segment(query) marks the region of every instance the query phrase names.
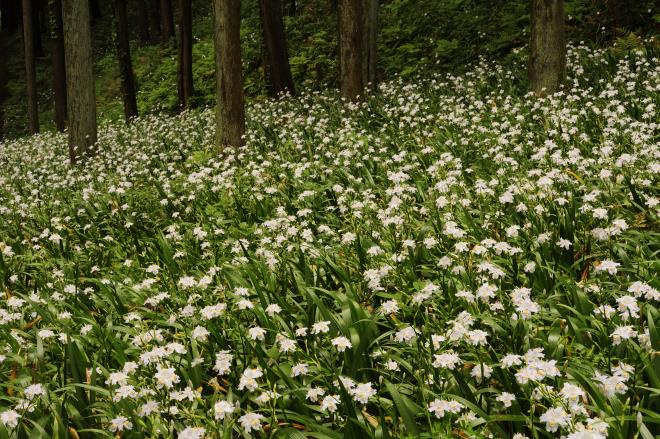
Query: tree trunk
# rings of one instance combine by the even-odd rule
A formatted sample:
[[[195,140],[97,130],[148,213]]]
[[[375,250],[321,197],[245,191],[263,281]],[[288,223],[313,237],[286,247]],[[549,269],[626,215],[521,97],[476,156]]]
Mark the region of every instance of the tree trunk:
[[[41,32],[41,24],[39,19],[40,5],[39,0],[31,0],[31,7],[30,7],[32,18],[32,32],[34,47],[34,58],[43,58],[45,54]]]
[[[154,44],[161,40],[161,30],[160,7],[160,0],[149,0],[148,8],[149,12],[150,41]]]
[[[178,77],[179,106],[184,107],[189,106],[194,92],[193,86],[192,65],[192,0],[179,0],[180,17],[179,28],[179,40]]]
[[[19,28],[21,18],[20,3],[15,0],[0,0],[0,25],[2,29],[7,31],[7,37]]]
[[[50,25],[51,35],[51,43],[52,47],[51,51],[53,72],[53,86],[55,101],[55,124],[59,132],[65,131],[67,112],[66,87],[65,58],[64,47],[61,0],[49,0],[49,6],[51,26]]]
[[[34,38],[34,34],[33,21],[34,15],[32,11],[32,4],[33,0],[22,0],[23,18],[23,29],[24,51],[26,74],[27,104],[28,118],[28,128],[30,134],[39,133],[39,124],[36,81],[36,76]]]
[[[136,0],[136,4],[138,24],[138,37],[141,44],[145,45],[150,42],[149,33],[149,25],[148,12],[147,7],[146,0]]]
[[[295,91],[291,71],[288,54],[284,24],[282,14],[282,8],[280,0],[260,0],[260,6],[264,37],[266,46],[267,58],[272,86],[272,91],[277,94],[287,91],[293,95]]]
[[[379,21],[378,23],[379,4],[379,0],[366,0],[365,28],[366,30],[365,34],[366,38],[365,47],[365,60],[364,65],[365,77],[364,82],[374,88],[376,84],[376,71],[377,49],[377,40]]]
[[[4,138],[5,134],[4,119],[4,103],[8,93],[6,86],[8,81],[7,62],[7,37],[10,31],[6,28],[2,27],[0,30],[0,140]]]
[[[216,131],[215,142],[220,149],[228,146],[238,148],[242,143],[242,138],[245,131],[245,118],[240,39],[240,0],[214,0],[214,35],[216,74],[217,83],[216,88]]]
[[[160,0],[161,29],[162,29],[162,41],[168,41],[174,37],[174,24],[172,6],[171,0]]]
[[[89,4],[87,0],[62,0],[63,23],[66,66],[67,88],[69,151],[70,162],[73,163],[92,152],[93,147],[97,139],[96,108],[91,40],[91,28],[89,10]]]
[[[558,90],[565,77],[566,57],[566,49],[564,31],[564,7],[563,0],[532,0],[531,37],[528,64],[528,74],[532,91],[538,95],[552,94]]]
[[[364,80],[365,43],[364,28],[365,23],[364,12],[364,0],[341,0],[339,7],[339,25],[340,67],[340,81],[341,93],[343,97],[350,101],[355,101],[363,94],[365,85]]]
[[[126,7],[126,0],[113,0],[115,19],[115,29],[116,47],[120,74],[122,85],[122,95],[124,106],[125,117],[128,122],[132,117],[137,117],[138,113],[136,98],[136,90],[132,64],[130,49]]]

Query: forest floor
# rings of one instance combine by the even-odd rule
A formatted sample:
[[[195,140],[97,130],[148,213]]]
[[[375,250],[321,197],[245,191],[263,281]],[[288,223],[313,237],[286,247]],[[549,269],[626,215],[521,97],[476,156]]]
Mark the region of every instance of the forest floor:
[[[660,385],[658,320],[659,156],[657,113],[660,68],[652,51],[637,50],[618,57],[608,51],[571,47],[566,90],[545,99],[520,92],[524,56],[508,67],[482,62],[461,75],[431,75],[414,82],[386,81],[361,104],[344,105],[332,91],[249,104],[246,144],[239,151],[213,149],[213,113],[207,110],[141,117],[130,124],[102,124],[96,154],[80,166],[68,166],[65,135],[49,133],[8,141],[0,149],[0,402],[0,437],[175,437],[379,437],[487,437],[650,438],[660,422],[657,389]]]

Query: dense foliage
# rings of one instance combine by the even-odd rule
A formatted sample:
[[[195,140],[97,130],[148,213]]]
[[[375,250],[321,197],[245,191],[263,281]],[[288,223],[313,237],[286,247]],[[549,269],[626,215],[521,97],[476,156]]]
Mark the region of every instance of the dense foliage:
[[[576,46],[569,50],[569,81],[565,91],[544,99],[517,91],[525,60],[519,57],[510,68],[483,62],[461,75],[431,75],[415,82],[387,81],[363,103],[343,106],[334,94],[307,93],[295,98],[251,104],[246,146],[220,155],[213,149],[212,111],[188,111],[174,117],[147,116],[128,126],[107,124],[100,130],[97,154],[81,168],[66,164],[66,137],[47,133],[0,145],[0,437],[20,437],[232,437],[490,437],[649,438],[659,425],[658,244],[658,88],[660,71],[655,54],[641,50],[620,56]]]
[[[513,51],[526,45],[529,38],[529,0],[380,0],[377,64],[378,78],[385,80],[399,76],[409,79],[425,72],[460,71],[480,58],[495,59],[504,64]],[[285,20],[293,76],[297,86],[320,90],[338,86],[338,49],[336,0],[305,0],[296,2],[295,10],[287,9]],[[642,47],[640,38],[655,32],[660,19],[652,0],[626,1],[625,11],[614,21],[603,0],[565,0],[567,34],[576,41],[585,41],[591,47],[600,47],[619,39],[627,46]],[[164,110],[171,113],[177,109],[176,80],[177,50],[175,41],[143,46],[135,40],[132,47],[133,61],[139,92],[137,97],[140,114]],[[103,15],[94,21],[93,29],[98,112],[100,119],[121,120],[123,111],[116,55],[112,40],[113,31],[112,14],[109,2],[97,2],[102,8]],[[215,104],[215,72],[210,1],[193,0],[194,19],[193,28],[195,43],[193,47],[195,97],[193,104],[200,106]],[[260,99],[270,91],[264,61],[264,45],[257,1],[245,0],[242,4],[242,45],[246,94],[253,99]],[[7,131],[12,135],[24,134],[26,130],[25,69],[20,31],[13,35],[8,59],[11,75],[9,83],[10,98],[6,104]],[[52,128],[53,110],[52,73],[48,56],[37,60],[40,119],[42,126]],[[136,12],[131,8],[131,27],[137,33]]]

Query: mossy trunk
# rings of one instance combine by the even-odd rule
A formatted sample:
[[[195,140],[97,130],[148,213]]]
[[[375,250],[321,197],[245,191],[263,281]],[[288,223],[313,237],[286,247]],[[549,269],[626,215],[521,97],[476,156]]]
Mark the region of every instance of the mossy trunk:
[[[531,35],[528,64],[528,74],[532,91],[538,95],[552,94],[557,91],[565,78],[566,58],[566,50],[564,24],[564,5],[563,0],[532,0],[531,27]]]
[[[341,0],[339,6],[339,37],[340,59],[340,85],[342,97],[350,101],[355,101],[364,93],[365,83],[364,66],[366,49],[364,6],[366,0]]]
[[[69,144],[69,156],[72,164],[91,153],[97,139],[96,108],[91,40],[90,17],[88,0],[62,0],[65,55],[66,62],[68,126]]]
[[[237,148],[242,144],[242,137],[245,131],[245,118],[240,39],[240,0],[214,0],[214,35],[216,74],[216,98],[216,134],[215,139],[216,145],[220,148],[232,147]]]
[[[128,34],[128,28],[126,6],[126,0],[113,0],[115,19],[115,39],[122,89],[122,95],[124,107],[124,113],[127,121],[134,117],[137,117],[138,113],[136,98],[136,90]]]

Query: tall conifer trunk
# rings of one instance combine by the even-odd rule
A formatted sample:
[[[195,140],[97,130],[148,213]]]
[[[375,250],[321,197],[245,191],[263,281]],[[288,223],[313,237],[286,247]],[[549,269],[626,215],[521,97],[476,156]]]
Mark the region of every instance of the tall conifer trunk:
[[[184,107],[189,106],[194,92],[193,86],[192,65],[192,7],[191,0],[179,0],[180,17],[179,26],[179,46],[178,69],[177,73],[178,81],[178,88],[179,106]]]
[[[126,6],[126,0],[113,0],[115,19],[115,29],[116,47],[120,74],[122,85],[122,95],[124,106],[125,117],[127,121],[138,115],[136,99],[136,90],[132,64],[128,34],[128,28]]]
[[[160,0],[160,10],[161,20],[162,40],[167,41],[171,39],[175,36],[174,28],[173,13],[171,0]]]
[[[242,137],[245,131],[245,120],[241,57],[240,38],[240,0],[214,0],[214,36],[216,71],[216,94],[217,98],[216,107],[216,144],[219,148],[230,147],[239,147],[242,143]]]
[[[341,93],[343,97],[350,101],[354,101],[364,93],[365,83],[364,67],[365,53],[366,50],[365,45],[366,40],[364,35],[365,19],[364,0],[341,0],[339,6],[339,37],[340,59],[340,83]]]
[[[31,134],[39,133],[39,122],[36,83],[35,48],[34,27],[33,0],[22,0],[24,53],[26,74],[27,105],[28,117],[28,129]]]
[[[564,24],[564,5],[563,0],[532,0],[531,27],[531,35],[528,65],[528,74],[532,91],[538,95],[551,94],[558,90],[565,77],[566,57],[566,50]]]
[[[286,91],[292,94],[295,93],[289,60],[285,31],[282,13],[282,6],[280,0],[260,0],[260,9],[265,43],[270,76],[273,92],[276,94]]]
[[[88,0],[62,0],[62,6],[66,65],[69,149],[70,163],[74,163],[93,151],[91,150],[97,139],[96,110],[91,39],[91,26]]]
[[[60,132],[64,131],[66,125],[67,111],[66,86],[65,59],[63,34],[62,13],[62,9],[61,0],[49,0],[49,7],[51,27],[50,29],[51,39],[51,50],[53,73],[53,84],[55,103],[55,123],[57,128]]]

